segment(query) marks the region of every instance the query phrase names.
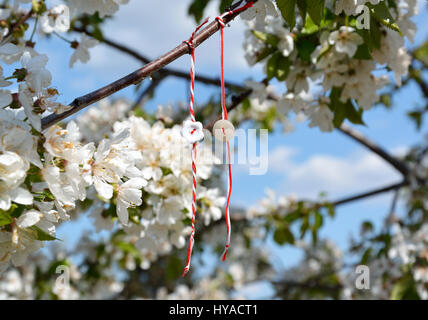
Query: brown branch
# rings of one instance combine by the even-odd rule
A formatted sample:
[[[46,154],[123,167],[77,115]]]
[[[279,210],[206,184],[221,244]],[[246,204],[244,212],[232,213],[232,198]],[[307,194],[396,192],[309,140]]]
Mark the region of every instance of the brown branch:
[[[232,103],[227,107],[227,111],[229,112],[234,109],[242,103],[252,92],[252,90],[251,89],[244,92],[237,96],[232,96]],[[204,128],[208,130],[212,130],[213,126],[214,126],[215,122],[221,119],[221,115],[220,115],[215,119],[213,120],[204,127]]]
[[[352,202],[375,196],[384,193],[391,191],[398,190],[408,185],[408,182],[404,181],[403,182],[397,183],[380,188],[372,190],[356,195],[348,197],[331,202],[317,203],[312,204],[318,208],[325,207],[328,205],[332,205],[335,207]],[[230,217],[233,222],[237,223],[244,222],[248,222],[247,216],[243,213],[238,213],[234,210]],[[202,229],[207,229],[226,222],[223,220],[217,220],[212,223],[208,226]]]
[[[403,181],[401,182],[390,185],[377,189],[366,192],[356,195],[341,199],[335,201],[330,203],[334,206],[340,206],[340,205],[359,200],[363,199],[377,195],[391,191],[396,190],[397,190],[408,185],[408,181]]]
[[[114,82],[99,89],[85,95],[77,98],[70,104],[71,109],[61,114],[52,114],[42,119],[42,128],[43,130],[60,121],[72,115],[86,107],[123,89],[131,85],[139,83],[145,78],[158,71],[187,53],[189,53],[189,49],[188,45],[182,42],[181,44],[157,59],[147,64],[141,68]],[[202,43],[209,38],[219,30],[219,24],[217,21],[213,21],[206,27],[199,32],[194,38],[193,43],[194,47],[198,47]],[[226,24],[232,21],[239,13],[226,15],[223,19]]]
[[[145,56],[132,49],[117,42],[107,38],[103,34],[102,39],[96,39],[107,45],[129,55],[137,60],[142,62],[145,64],[149,63],[151,60]],[[172,68],[164,68],[158,72],[163,73],[168,76],[172,76],[188,80],[190,77],[189,72],[182,71]],[[221,86],[221,82],[220,78],[213,78],[208,76],[202,75],[195,75],[195,81],[208,85]],[[234,90],[242,90],[246,88],[238,84],[229,81],[225,81],[225,87]],[[86,29],[82,28],[73,27],[73,31],[81,33],[84,33],[89,36],[95,38],[93,34]]]
[[[390,154],[378,145],[367,138],[362,134],[356,130],[349,127],[349,126],[342,124],[338,130],[352,139],[356,141],[364,146],[382,158],[389,163],[396,169],[405,177],[407,177],[409,173],[409,169],[405,163],[399,160]]]
[[[27,13],[22,15],[20,19],[14,24],[11,27],[9,31],[5,37],[3,38],[6,39],[12,35],[14,31],[15,31],[29,19],[33,14],[33,9],[32,9]]]

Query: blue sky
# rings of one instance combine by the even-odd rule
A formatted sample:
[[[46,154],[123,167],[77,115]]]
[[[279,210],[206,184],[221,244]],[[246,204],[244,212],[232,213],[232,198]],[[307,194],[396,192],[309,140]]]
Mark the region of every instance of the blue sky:
[[[255,205],[264,194],[266,187],[275,190],[279,195],[292,193],[305,198],[315,198],[321,191],[325,191],[331,199],[353,194],[399,181],[400,176],[380,159],[338,132],[323,133],[316,129],[308,128],[307,123],[297,124],[295,132],[284,134],[279,130],[269,137],[270,164],[268,174],[261,176],[251,176],[242,168],[235,168],[232,202],[236,205]],[[148,57],[155,58],[174,47],[189,36],[195,27],[194,21],[186,15],[189,1],[132,1],[120,10],[116,17],[106,23],[105,35],[141,52]],[[103,45],[97,47],[91,51],[92,59],[86,66],[79,63],[70,71],[68,64],[72,52],[68,44],[56,37],[38,43],[36,49],[41,53],[47,53],[50,58],[48,68],[54,75],[53,83],[62,94],[61,101],[68,104],[76,97],[87,93],[127,74],[140,66],[137,61]],[[421,103],[421,96],[413,84],[395,96],[392,111],[377,106],[364,114],[365,127],[358,127],[364,134],[392,152],[399,154],[405,147],[422,141],[423,136],[405,116],[406,111]],[[386,194],[379,197],[342,206],[338,210],[335,220],[328,219],[322,234],[331,238],[342,248],[347,248],[350,233],[357,234],[361,221],[369,219],[379,224],[389,209],[392,194]],[[260,80],[264,77],[260,67],[248,68],[243,56],[244,23],[238,18],[225,31],[226,79],[240,83],[248,79]],[[219,37],[215,36],[197,48],[196,72],[217,77],[219,73]],[[159,104],[187,100],[188,85],[185,81],[169,78],[158,89],[155,98],[145,107],[151,111]],[[77,229],[91,229],[87,218],[81,221],[68,223],[59,229],[58,235],[69,247],[76,242],[75,233]],[[276,256],[280,257],[283,265],[287,266],[295,263],[300,256],[294,249],[271,246]],[[419,29],[416,39],[416,44],[427,38],[428,32],[427,14],[425,12],[414,19]],[[204,102],[213,94],[221,94],[219,89],[196,84],[196,102]],[[170,66],[186,71],[189,67],[189,56],[183,56]],[[135,98],[136,93],[133,87],[119,92],[115,97]],[[207,14],[214,18],[217,12],[217,3],[209,7]]]

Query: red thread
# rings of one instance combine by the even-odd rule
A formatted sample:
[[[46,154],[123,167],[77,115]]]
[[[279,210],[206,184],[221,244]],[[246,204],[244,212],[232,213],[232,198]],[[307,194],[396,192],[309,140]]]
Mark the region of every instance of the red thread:
[[[227,121],[228,117],[225,99],[224,71],[224,30],[225,24],[223,20],[224,16],[237,13],[246,9],[253,6],[253,2],[249,2],[244,6],[228,12],[216,18],[219,23],[220,27],[221,54],[221,82],[222,104],[222,119]],[[222,261],[225,261],[228,251],[230,247],[231,235],[230,208],[230,201],[232,189],[232,180],[231,161],[230,144],[227,140],[227,150],[228,172],[228,193],[226,207],[226,217],[227,235],[225,249],[222,255]],[[225,131],[223,127],[223,134],[225,134]]]
[[[195,161],[197,153],[196,150],[196,143],[193,143],[192,146],[192,205],[192,229],[188,245],[186,265],[183,272],[182,277],[183,277],[189,272],[190,266],[192,251],[194,243],[195,229],[196,205],[196,191],[197,185],[196,174],[197,174]],[[208,22],[208,17],[197,27],[188,40],[184,42],[189,46],[191,58],[191,63],[190,76],[191,80],[190,89],[190,111],[191,119],[194,123],[196,121],[195,117],[194,108],[194,95],[195,61],[195,48],[193,42],[194,36],[199,30],[202,26]],[[196,130],[194,128],[191,133],[193,134]]]

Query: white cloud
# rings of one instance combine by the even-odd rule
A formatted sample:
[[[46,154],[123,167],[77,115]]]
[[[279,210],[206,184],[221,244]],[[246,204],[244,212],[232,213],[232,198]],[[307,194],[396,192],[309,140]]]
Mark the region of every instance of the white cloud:
[[[284,180],[281,186],[281,193],[293,193],[302,198],[315,199],[320,193],[326,191],[330,199],[359,192],[365,191],[400,181],[400,176],[397,171],[375,154],[360,150],[344,156],[336,156],[324,154],[316,154],[301,162],[294,160],[297,151],[288,147],[278,147],[269,154],[269,173],[277,175],[281,173]]]
[[[272,172],[272,171],[279,172],[283,172],[288,169],[287,168],[287,167],[294,166],[294,163],[292,163],[292,157],[298,153],[297,149],[291,147],[287,147],[283,146],[284,147],[278,147],[273,150],[269,155],[269,171]]]

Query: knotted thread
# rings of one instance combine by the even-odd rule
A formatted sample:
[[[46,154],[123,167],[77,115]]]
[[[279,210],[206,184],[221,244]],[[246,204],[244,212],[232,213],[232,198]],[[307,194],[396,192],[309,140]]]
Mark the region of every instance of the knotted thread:
[[[223,20],[225,16],[234,14],[253,6],[253,2],[250,2],[245,5],[239,8],[224,13],[216,18],[220,26],[220,32],[221,54],[221,75],[222,115],[223,120],[228,120],[227,110],[225,102],[225,95],[224,72],[224,30],[225,24]],[[229,141],[226,141],[227,147],[228,178],[227,202],[226,203],[226,215],[227,237],[226,242],[225,249],[221,257],[222,261],[225,261],[230,246],[231,236],[231,226],[229,209],[230,205],[230,201],[232,189],[232,181],[231,160],[230,145]],[[224,135],[225,133],[224,127],[222,128]]]
[[[196,176],[197,172],[196,167],[196,159],[197,153],[196,149],[197,143],[193,143],[191,155],[192,159],[192,209],[192,229],[188,245],[186,265],[183,272],[182,277],[183,277],[189,272],[190,266],[192,251],[194,243],[195,229],[196,205],[196,191],[197,185]],[[199,25],[197,27],[188,40],[184,41],[189,47],[189,53],[191,57],[191,62],[190,77],[191,81],[190,86],[190,114],[192,122],[196,122],[194,110],[194,96],[195,62],[195,48],[193,42],[194,36],[199,30],[202,26],[208,22],[208,17]],[[193,134],[195,132],[194,128],[191,133]]]

